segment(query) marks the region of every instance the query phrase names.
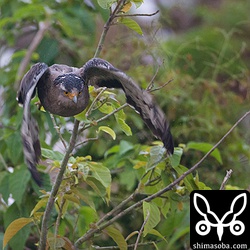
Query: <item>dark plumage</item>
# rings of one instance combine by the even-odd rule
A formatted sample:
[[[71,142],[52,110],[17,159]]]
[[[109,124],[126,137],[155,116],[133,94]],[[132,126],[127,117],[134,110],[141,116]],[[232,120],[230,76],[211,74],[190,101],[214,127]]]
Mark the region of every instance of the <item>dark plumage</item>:
[[[143,90],[130,78],[124,73],[118,69],[114,68],[109,62],[98,58],[93,58],[86,63],[82,68],[77,68],[56,64],[49,67],[44,63],[38,63],[32,66],[23,78],[21,82],[17,97],[18,102],[23,105],[24,109],[23,120],[21,131],[23,143],[24,154],[27,164],[32,175],[36,182],[41,186],[41,180],[38,172],[36,166],[41,155],[40,143],[38,136],[38,130],[36,121],[31,117],[30,110],[30,100],[34,97],[37,90],[40,101],[45,110],[53,114],[68,117],[73,116],[83,111],[88,105],[89,99],[88,84],[98,87],[119,88],[123,90],[126,96],[128,104],[134,107],[140,114],[145,123],[156,137],[162,141],[169,154],[172,154],[174,149],[172,137],[168,123],[163,112],[155,103],[152,97],[147,91]]]

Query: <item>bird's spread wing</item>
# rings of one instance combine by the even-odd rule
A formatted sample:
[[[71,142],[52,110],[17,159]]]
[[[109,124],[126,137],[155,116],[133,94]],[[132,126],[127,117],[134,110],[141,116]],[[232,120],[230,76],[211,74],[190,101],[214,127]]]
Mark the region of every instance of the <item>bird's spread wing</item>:
[[[152,97],[146,90],[142,90],[134,81],[121,71],[115,68],[108,62],[99,58],[95,58],[88,61],[84,66],[81,72],[81,75],[84,80],[90,84],[100,87],[117,88],[121,88],[125,93],[127,100],[128,104],[134,107],[140,114],[142,118],[146,124],[150,129],[155,136],[162,141],[169,154],[172,154],[174,149],[172,136],[170,130],[169,125],[162,110],[157,106]]]
[[[22,124],[21,133],[23,144],[23,148],[25,159],[32,176],[39,186],[41,183],[41,179],[39,173],[36,168],[36,164],[37,164],[41,155],[40,141],[38,135],[38,128],[36,120],[31,116],[30,107],[30,102],[32,98],[33,98],[35,94],[35,90],[38,82],[48,68],[46,64],[42,63],[38,63],[33,65],[23,78],[21,82],[20,89],[19,88],[17,99],[19,103],[23,105],[23,120]]]

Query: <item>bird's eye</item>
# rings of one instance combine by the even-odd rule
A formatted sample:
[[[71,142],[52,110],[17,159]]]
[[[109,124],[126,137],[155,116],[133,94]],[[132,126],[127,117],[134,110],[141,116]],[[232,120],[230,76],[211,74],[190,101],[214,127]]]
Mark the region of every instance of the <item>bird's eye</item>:
[[[69,92],[68,91],[64,91],[64,94],[67,95],[68,95]]]
[[[82,94],[81,90],[78,94],[80,96]]]

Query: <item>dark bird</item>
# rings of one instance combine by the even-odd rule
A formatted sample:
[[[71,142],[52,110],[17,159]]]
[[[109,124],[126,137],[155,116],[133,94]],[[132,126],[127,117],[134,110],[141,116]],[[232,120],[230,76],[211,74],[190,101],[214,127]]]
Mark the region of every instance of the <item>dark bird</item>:
[[[102,59],[97,58],[93,58],[86,63],[82,68],[76,68],[65,65],[55,64],[49,67],[44,63],[38,63],[32,66],[30,70],[26,73],[21,82],[17,97],[18,103],[22,105],[24,109],[23,114],[23,121],[21,131],[25,159],[32,176],[39,186],[41,183],[41,179],[36,167],[41,155],[41,151],[39,139],[37,122],[32,118],[30,110],[30,101],[35,95],[37,90],[40,101],[45,110],[53,114],[68,117],[78,114],[86,108],[89,102],[89,96],[88,85],[90,84],[97,87],[118,88],[122,89],[126,95],[127,103],[137,110],[145,123],[156,137],[162,141],[168,153],[172,155],[174,149],[172,136],[170,130],[169,125],[162,110],[155,104],[151,95],[146,90],[142,90],[133,80],[120,70],[115,68],[108,62]]]

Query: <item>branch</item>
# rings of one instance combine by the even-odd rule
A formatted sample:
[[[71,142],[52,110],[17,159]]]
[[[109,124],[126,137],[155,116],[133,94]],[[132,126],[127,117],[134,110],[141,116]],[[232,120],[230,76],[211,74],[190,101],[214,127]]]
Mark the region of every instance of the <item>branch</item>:
[[[50,117],[51,117],[54,128],[55,128],[58,135],[65,149],[67,149],[67,145],[60,131],[60,129],[58,125],[57,126],[56,121],[54,115],[50,113]]]
[[[54,204],[55,199],[61,183],[63,179],[63,175],[65,171],[67,166],[68,160],[74,148],[76,143],[77,133],[79,125],[79,121],[75,120],[74,126],[71,137],[69,146],[66,152],[63,160],[61,166],[60,170],[57,176],[54,184],[52,188],[50,196],[43,216],[41,231],[40,241],[39,246],[39,250],[45,250],[46,246],[47,236],[47,230],[49,218]]]
[[[97,250],[114,250],[119,249],[117,250],[121,249],[117,246],[105,246],[103,247],[92,245],[93,248]],[[147,248],[150,244],[154,245],[154,244],[162,241],[163,240],[159,240],[157,241],[153,241],[141,243],[138,244],[138,246],[147,246]],[[128,246],[127,244],[128,249],[133,248],[134,248],[134,245],[136,244],[129,244]]]
[[[137,208],[142,206],[143,202],[149,202],[156,198],[161,196],[162,195],[166,192],[170,190],[186,177],[188,175],[195,171],[208,156],[222,143],[233,130],[237,127],[239,123],[243,120],[249,115],[250,115],[250,111],[248,111],[242,116],[218,142],[202,157],[200,161],[199,161],[191,168],[184,173],[178,178],[167,186],[154,194],[151,195],[139,201],[132,205],[104,223],[100,223],[100,221],[102,222],[104,221],[103,217],[99,222],[96,223],[97,227],[95,228],[90,229],[86,234],[81,237],[75,242],[75,246],[76,248],[82,244],[84,242],[90,239],[94,234],[98,233],[104,229],[105,228],[112,224],[117,220],[133,210]],[[113,213],[113,209],[109,214]],[[109,218],[105,215],[105,219]],[[130,195],[130,198],[125,200],[131,200]],[[121,203],[124,204],[124,202]],[[118,207],[121,208],[121,206]]]
[[[159,10],[156,11],[156,12],[148,14],[118,14],[114,17],[134,17],[141,16],[139,17],[147,16],[145,17],[153,16],[159,13]]]
[[[101,90],[91,104],[85,115],[87,118],[89,116],[92,111],[95,104],[99,99],[102,94],[104,93],[107,88],[108,87],[105,87],[101,88]]]
[[[57,237],[60,223],[63,213],[63,208],[65,204],[66,201],[63,197],[60,204],[58,204],[59,208],[58,206],[59,211],[57,217],[55,225],[54,238],[56,239]],[[56,249],[56,242],[57,242],[55,239],[54,244],[54,249]]]
[[[150,214],[149,210],[148,212],[147,210],[147,215],[143,223],[138,235],[134,246],[134,250],[136,250],[138,247],[139,241],[144,229],[145,225],[147,222],[149,218]]]
[[[162,86],[155,88],[150,89],[149,92],[152,92],[157,91],[163,88],[171,82],[174,80],[172,79],[170,79],[170,80],[163,84]]]
[[[100,122],[105,120],[114,114],[118,112],[128,106],[130,105],[127,103],[124,104],[118,108],[114,110],[110,113],[96,120],[95,123],[96,124]],[[79,128],[78,134],[82,133],[85,130],[94,125],[91,122],[90,124],[84,125],[80,130]]]
[[[126,0],[121,0],[117,3],[116,7],[113,12],[110,13],[110,17],[109,18],[105,24],[102,32],[101,37],[98,44],[97,49],[95,53],[94,57],[98,57],[104,45],[104,42],[108,31],[111,26],[113,21],[116,17],[117,13],[119,13],[123,7],[124,3],[125,5]]]
[[[222,183],[220,187],[220,190],[224,190],[225,188],[225,186],[227,182],[231,176],[233,172],[233,170],[231,169],[229,170],[227,170],[226,176],[224,178]]]

